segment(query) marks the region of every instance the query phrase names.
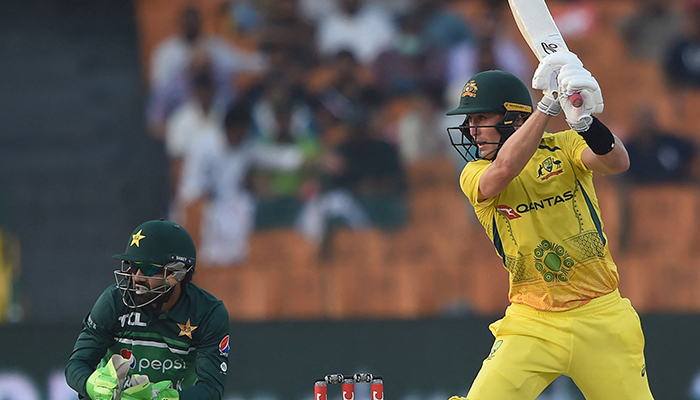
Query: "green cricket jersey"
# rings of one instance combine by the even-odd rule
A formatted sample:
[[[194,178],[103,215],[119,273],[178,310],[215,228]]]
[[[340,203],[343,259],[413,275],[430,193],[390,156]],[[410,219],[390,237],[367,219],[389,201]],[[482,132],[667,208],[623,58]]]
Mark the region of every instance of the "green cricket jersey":
[[[180,298],[172,309],[154,318],[143,309],[133,309],[126,306],[116,285],[107,288],[99,298],[83,322],[83,326],[65,370],[67,383],[80,394],[80,398],[89,398],[85,388],[86,380],[95,369],[105,365],[113,354],[119,354],[128,359],[133,354],[130,374],[147,374],[151,382],[171,380],[175,388],[180,391],[180,400],[218,400],[222,398],[228,365],[229,339],[229,315],[222,301],[189,282],[183,288]]]

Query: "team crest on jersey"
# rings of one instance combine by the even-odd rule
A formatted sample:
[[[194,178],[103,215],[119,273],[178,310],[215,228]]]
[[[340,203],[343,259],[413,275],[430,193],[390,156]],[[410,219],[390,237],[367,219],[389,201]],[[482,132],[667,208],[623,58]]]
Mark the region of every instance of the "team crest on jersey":
[[[470,81],[466,83],[462,91],[461,97],[467,97],[465,96],[473,97],[471,98],[476,97],[478,89],[478,88],[475,81],[474,80],[470,80]]]
[[[521,215],[516,212],[512,207],[505,205],[498,205],[497,207],[498,211],[499,211],[510,220],[516,219],[521,217]]]
[[[534,250],[534,257],[535,267],[546,282],[568,282],[568,277],[574,264],[573,260],[563,246],[547,240],[543,240]]]
[[[131,369],[135,368],[136,360],[134,356],[133,358],[133,354],[131,350],[126,349],[122,349],[121,351],[120,349],[120,355],[126,360],[127,360],[131,359],[130,366]]]
[[[198,327],[196,326],[191,325],[190,320],[191,319],[187,319],[186,324],[183,324],[177,323],[181,331],[179,332],[178,336],[186,336],[192,339],[192,335],[193,331]]]
[[[229,339],[230,339],[229,335],[227,335],[220,341],[219,346],[220,355],[226,357],[228,357],[229,349],[230,351]]]
[[[548,157],[539,165],[538,170],[537,178],[544,181],[552,177],[563,173],[562,162],[552,157]]]

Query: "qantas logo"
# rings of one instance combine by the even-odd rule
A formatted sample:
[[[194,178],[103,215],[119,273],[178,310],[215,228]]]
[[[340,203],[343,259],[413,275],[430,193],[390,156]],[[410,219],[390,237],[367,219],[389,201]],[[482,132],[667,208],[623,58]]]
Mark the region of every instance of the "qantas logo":
[[[573,192],[569,190],[562,194],[550,197],[533,202],[529,203],[522,203],[516,206],[515,211],[518,213],[522,214],[526,213],[530,211],[535,211],[546,208],[568,201],[572,200],[574,197]],[[500,211],[500,205],[499,208]]]
[[[346,400],[354,400],[355,398],[354,392],[349,392],[343,391],[343,399]],[[350,397],[347,397],[348,392],[350,395]]]
[[[511,220],[522,217],[517,212],[510,207],[506,205],[498,205],[497,208],[500,212],[510,220]]]
[[[379,392],[377,391],[373,391],[372,394],[372,400],[383,400],[383,392],[380,398],[379,396]]]

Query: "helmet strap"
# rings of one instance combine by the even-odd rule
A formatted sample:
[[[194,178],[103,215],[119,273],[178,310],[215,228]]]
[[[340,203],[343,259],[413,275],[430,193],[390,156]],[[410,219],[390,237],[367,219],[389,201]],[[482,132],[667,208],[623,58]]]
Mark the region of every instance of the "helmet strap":
[[[501,136],[503,142],[515,132],[516,123],[521,117],[521,111],[506,111],[502,119],[499,123],[495,125],[497,131]]]

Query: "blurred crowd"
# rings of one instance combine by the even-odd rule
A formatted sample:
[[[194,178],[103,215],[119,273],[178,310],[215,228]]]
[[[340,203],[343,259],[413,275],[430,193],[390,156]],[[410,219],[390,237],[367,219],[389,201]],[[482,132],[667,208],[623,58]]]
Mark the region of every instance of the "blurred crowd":
[[[521,40],[503,27],[512,24],[506,1],[488,0],[457,1],[445,0],[223,0],[213,17],[216,31],[204,33],[202,11],[195,7],[183,9],[177,20],[177,34],[159,43],[148,60],[149,98],[147,116],[149,134],[163,142],[170,161],[171,218],[193,227],[193,214],[197,218],[200,258],[206,265],[232,266],[244,261],[248,253],[248,241],[254,230],[292,226],[321,250],[335,227],[396,229],[407,219],[406,169],[426,157],[455,157],[455,173],[463,167],[446,139],[444,127],[461,123],[444,117],[444,111],[455,103],[464,84],[475,72],[495,68],[509,71],[529,84],[536,62]],[[671,85],[678,88],[678,108],[685,107],[683,93],[700,88],[700,0],[686,0],[680,8],[662,0],[638,0],[638,7],[617,27],[631,57],[655,60]],[[623,178],[634,183],[697,180],[695,143],[667,131],[656,123],[653,103],[641,107],[628,145],[633,167]],[[565,37],[585,36],[597,23],[591,0],[560,1],[567,6],[556,16]],[[467,2],[479,13],[472,19],[463,11]],[[199,206],[200,214],[191,211]]]
[[[478,21],[470,21],[454,7],[454,2],[443,0],[381,1],[345,0],[233,0],[220,3],[216,33],[204,33],[202,10],[186,7],[178,18],[178,34],[159,43],[148,61],[150,96],[147,113],[149,133],[163,142],[171,164],[171,218],[192,225],[186,218],[199,217],[200,255],[206,265],[234,265],[246,259],[250,234],[257,229],[293,227],[321,250],[335,227],[396,229],[406,221],[406,168],[419,159],[448,154],[443,134],[445,102],[452,103],[469,77],[482,69],[501,68],[528,80],[531,69],[529,55],[500,29],[503,7],[501,2],[481,1],[485,16]],[[191,213],[191,207],[201,207],[201,214]]]

